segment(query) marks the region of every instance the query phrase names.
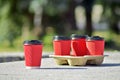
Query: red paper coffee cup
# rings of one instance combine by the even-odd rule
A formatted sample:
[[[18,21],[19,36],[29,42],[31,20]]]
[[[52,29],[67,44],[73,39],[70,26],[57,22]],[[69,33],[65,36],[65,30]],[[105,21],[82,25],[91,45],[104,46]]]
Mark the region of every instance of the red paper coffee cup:
[[[24,48],[25,62],[26,68],[40,68],[41,64],[42,50],[42,42],[37,40],[32,40],[28,41],[24,41]]]
[[[54,55],[62,55],[60,56],[65,55],[63,56],[67,55],[70,55],[70,48],[71,42],[70,38],[63,36],[54,36],[53,45],[54,51]]]
[[[86,41],[87,36],[85,34],[85,36],[74,34],[73,33],[71,37],[72,37],[71,43],[72,55],[77,56],[83,56],[87,54]]]
[[[103,55],[104,51],[104,42],[105,42],[103,38],[98,36],[94,36],[90,38],[86,41],[86,44],[88,52],[87,51],[88,55]]]

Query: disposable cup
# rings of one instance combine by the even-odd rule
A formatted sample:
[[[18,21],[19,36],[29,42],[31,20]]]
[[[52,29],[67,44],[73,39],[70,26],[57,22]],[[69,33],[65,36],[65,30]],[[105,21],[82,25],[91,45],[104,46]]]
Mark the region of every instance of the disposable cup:
[[[38,40],[30,40],[28,41],[24,41],[24,51],[25,61],[25,65],[27,69],[40,68],[41,64],[42,52],[42,42]]]

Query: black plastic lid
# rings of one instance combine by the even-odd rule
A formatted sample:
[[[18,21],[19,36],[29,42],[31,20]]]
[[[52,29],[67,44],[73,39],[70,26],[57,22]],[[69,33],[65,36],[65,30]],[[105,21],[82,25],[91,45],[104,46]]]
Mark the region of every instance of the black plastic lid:
[[[85,35],[82,35],[72,34],[71,37],[73,39],[78,39],[83,38],[85,39],[89,36]]]
[[[86,40],[104,40],[104,38],[99,36],[93,36],[91,37],[90,37]]]
[[[26,45],[41,45],[43,43],[39,40],[26,40],[26,42],[25,40],[23,44]]]
[[[70,40],[70,38],[65,36],[55,36],[54,35],[53,40],[57,41],[58,40]]]

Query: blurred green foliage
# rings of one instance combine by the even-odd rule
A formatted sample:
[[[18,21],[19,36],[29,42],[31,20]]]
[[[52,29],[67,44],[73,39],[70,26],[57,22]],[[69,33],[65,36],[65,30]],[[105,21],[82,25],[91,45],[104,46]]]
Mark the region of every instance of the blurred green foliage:
[[[0,0],[0,43],[4,41],[2,40],[8,40],[10,44],[10,46],[13,46],[13,43],[16,37],[20,36],[21,30],[21,22],[20,24],[21,21],[19,17],[20,16],[15,15],[14,16],[11,12],[12,3],[11,5],[12,0],[8,1],[10,0]]]
[[[52,17],[51,19],[56,19],[52,21],[58,25],[54,25],[55,27],[54,27],[55,29],[51,30],[52,29],[44,30],[46,31],[46,35],[42,38],[44,45],[44,49],[45,51],[49,51],[53,50],[52,47],[52,37],[57,34],[57,31],[53,31],[56,29],[56,26],[60,31],[60,29],[63,31],[60,33],[65,33],[63,32],[65,28],[61,28],[62,27],[60,22],[59,21],[58,15],[60,14],[62,14],[69,10],[67,9],[71,9],[69,6],[71,0],[0,0],[0,45],[0,51],[22,51],[23,49],[23,43],[22,43],[25,39],[23,38],[24,32],[26,35],[27,31],[27,30],[22,30],[26,27],[28,27],[28,31],[30,31],[27,33],[30,33],[26,39],[38,39],[32,34],[34,34],[33,30],[35,26],[34,19],[35,14],[38,14],[40,9],[44,9],[43,12],[50,16],[54,16],[54,18]],[[107,48],[120,50],[119,48],[120,40],[120,35],[114,33],[118,31],[113,32],[109,30],[107,31],[94,31],[92,35],[97,35],[105,37],[106,42],[107,44]],[[113,23],[113,22],[117,22],[119,20],[118,14],[117,17],[117,21],[115,15],[113,16],[112,12],[115,12],[111,10],[111,7],[107,7],[104,13],[103,11],[103,15],[104,14],[103,18],[106,18],[108,22]],[[75,33],[83,34],[84,31],[75,30],[77,31],[72,30],[74,31],[70,33],[71,32],[65,32],[66,34],[64,35],[71,36],[69,35],[74,32]],[[103,0],[96,0],[96,4],[100,4],[103,3]],[[111,6],[113,6],[112,8],[117,5],[118,8],[119,3],[117,4]],[[59,18],[63,17],[64,16],[60,15]],[[64,23],[65,21],[66,20],[61,21]],[[111,5],[111,4],[112,3],[108,4]],[[79,0],[75,0],[77,1]],[[58,17],[58,21],[57,19]]]

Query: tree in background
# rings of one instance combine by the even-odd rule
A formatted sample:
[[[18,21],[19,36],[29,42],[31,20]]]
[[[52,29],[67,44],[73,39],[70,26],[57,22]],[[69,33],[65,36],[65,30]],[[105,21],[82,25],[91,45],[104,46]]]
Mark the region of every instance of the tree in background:
[[[103,14],[104,17],[107,18],[108,21],[110,26],[110,30],[117,34],[119,34],[120,32],[119,24],[120,20],[120,0],[103,0],[102,4],[104,9]]]
[[[76,3],[75,7],[80,6],[82,6],[85,10],[86,23],[85,24],[85,31],[84,32],[86,33],[83,33],[88,35],[91,36],[93,31],[92,18],[92,10],[95,0],[75,0],[76,2]]]
[[[9,20],[10,21],[14,20],[12,24],[17,24],[21,26],[18,32],[21,33],[21,30],[23,30],[23,35],[26,35],[27,30],[31,29],[28,27],[30,26],[34,26],[31,28],[35,30],[34,31],[35,35],[39,37],[43,35],[45,35],[46,31],[45,32],[46,27],[51,26],[54,28],[57,34],[64,34],[66,31],[77,30],[76,22],[75,17],[75,9],[77,5],[77,1],[71,0],[38,0],[5,0],[1,0],[1,11],[4,10],[8,11],[8,13],[0,17],[6,16],[5,15],[10,17]],[[92,1],[83,1],[86,12],[86,17],[87,15],[86,21],[87,19],[86,32],[87,34],[91,35],[92,31],[91,17],[91,13]],[[4,29],[9,30],[10,34],[13,36],[14,33],[13,32],[17,30],[13,30],[13,31],[10,29],[16,29],[16,27],[14,28],[9,27]],[[3,8],[4,5],[5,7],[8,3],[10,7],[9,6],[8,10]],[[15,35],[12,39],[12,37],[7,37],[11,39],[10,40],[11,42],[13,38],[14,39]],[[82,2],[82,1],[83,0],[79,1]],[[11,35],[6,35],[9,36]],[[3,21],[5,21],[4,19]],[[12,31],[12,33],[10,32]],[[18,24],[19,23],[21,24]]]
[[[10,46],[13,46],[14,39],[19,35],[20,35],[20,30],[21,32],[20,28],[21,22],[20,24],[21,20],[18,18],[20,18],[16,13],[12,13],[17,9],[13,6],[17,4],[13,1],[15,0],[9,0],[11,1],[7,0],[0,0],[0,40],[1,42],[6,39],[10,42]]]
[[[42,29],[42,33],[41,33],[37,36],[44,36],[46,33],[46,28],[50,26],[54,28],[55,32],[58,34],[65,34],[66,32],[70,32],[71,30],[75,30],[77,29],[76,25],[75,16],[74,9],[75,11],[75,6],[74,2],[75,4],[74,0],[47,0],[46,4],[42,7],[41,24],[43,25],[38,25],[43,27],[41,27]]]
[[[55,30],[57,34],[64,34],[65,32],[69,33],[72,30],[78,30],[77,26],[76,25],[75,12],[75,8],[80,5],[82,5],[85,9],[86,17],[86,21],[85,34],[89,34],[87,35],[91,36],[93,31],[92,24],[92,7],[94,3],[94,0],[78,0],[80,1],[76,0],[51,0],[53,1],[48,0],[48,2],[44,8],[43,6],[42,22],[43,30],[43,34],[45,34],[45,28],[48,26],[52,26]]]
[[[93,5],[95,0],[0,0],[0,41],[7,39],[13,46],[13,42],[18,36],[23,35],[25,40],[26,39],[28,39],[25,37],[29,36],[27,32],[29,32],[29,30],[33,31],[33,32],[38,38],[42,38],[45,34],[46,36],[46,28],[50,26],[51,27],[54,29],[56,34],[64,34],[68,33],[73,30],[77,30],[75,15],[75,8],[80,5],[81,5],[84,7],[85,11],[86,21],[85,34],[87,34],[90,36],[91,36],[93,31],[92,22],[92,18],[91,14]],[[119,6],[119,0],[106,0],[108,1],[103,4],[108,4],[111,8],[112,18],[113,19],[109,19],[112,26],[111,29],[118,33],[119,31],[118,26],[119,18],[119,11],[117,11]],[[117,26],[117,27],[113,27],[113,26]],[[118,2],[114,2],[117,1],[118,1]],[[109,2],[111,3],[108,3]]]

